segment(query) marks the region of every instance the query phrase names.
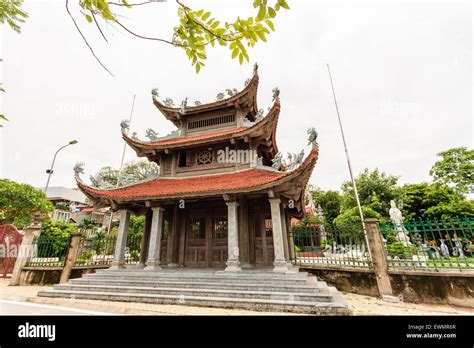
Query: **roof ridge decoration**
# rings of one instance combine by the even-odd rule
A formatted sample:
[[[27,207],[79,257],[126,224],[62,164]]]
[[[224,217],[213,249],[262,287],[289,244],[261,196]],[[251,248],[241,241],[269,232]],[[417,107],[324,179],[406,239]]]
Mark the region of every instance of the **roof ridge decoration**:
[[[284,159],[282,153],[278,152],[272,160],[272,167],[276,170],[284,170],[282,171],[292,170],[297,167],[303,162],[304,156],[304,148],[298,153],[287,153],[287,160]],[[312,151],[314,150],[319,151],[317,140],[318,134],[315,128],[313,127],[307,130],[308,138],[308,145],[312,145]],[[278,94],[277,96],[275,99],[278,99]]]

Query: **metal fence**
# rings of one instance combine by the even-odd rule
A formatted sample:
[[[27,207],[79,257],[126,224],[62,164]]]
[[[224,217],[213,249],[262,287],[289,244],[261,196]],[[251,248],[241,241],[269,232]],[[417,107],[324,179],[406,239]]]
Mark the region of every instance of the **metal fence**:
[[[40,236],[35,237],[29,250],[27,259],[26,266],[31,267],[63,267],[65,260],[69,244],[70,237],[57,237],[53,238],[49,237]]]
[[[294,258],[293,262],[297,265],[307,267],[347,267],[370,268],[372,265],[363,231],[362,226],[350,226],[343,228],[338,228],[328,225],[321,225],[317,226],[306,226],[304,227],[296,226],[292,229],[291,234],[294,246]]]
[[[97,234],[91,238],[81,238],[74,266],[110,266],[113,260],[115,251],[115,247],[117,239],[115,236],[107,237],[102,234]],[[127,237],[127,246],[125,249],[125,264],[133,265],[138,263],[140,255],[141,243],[142,235],[137,235]]]
[[[400,224],[388,223],[381,223],[380,228],[383,238],[386,261],[389,269],[399,269],[453,270],[465,271],[474,269],[474,217],[454,220],[420,220],[406,221]]]
[[[64,267],[65,260],[70,242],[70,237],[46,237],[41,235],[34,238],[28,252],[28,256],[25,266],[30,267]],[[85,237],[81,237],[76,255],[75,256],[74,267],[91,267],[89,266],[105,267],[110,266],[114,258],[115,248],[117,238],[114,236],[106,236],[100,233],[90,238]],[[127,240],[127,246],[125,249],[125,264],[131,265],[139,263],[141,244],[142,235],[130,236]]]

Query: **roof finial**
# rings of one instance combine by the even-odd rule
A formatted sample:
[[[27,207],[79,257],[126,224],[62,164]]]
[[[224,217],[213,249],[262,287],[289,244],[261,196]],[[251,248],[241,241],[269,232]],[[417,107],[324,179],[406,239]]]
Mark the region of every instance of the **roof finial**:
[[[318,134],[315,128],[314,127],[307,129],[307,134],[309,135],[308,140],[308,145],[310,145],[311,144],[313,149],[318,149],[318,145],[317,140]]]
[[[84,162],[78,162],[74,165],[73,169],[75,174],[74,175],[75,179],[79,181],[81,181],[80,176],[80,174],[84,174]]]
[[[253,68],[253,73],[256,74],[258,73],[258,67],[259,67],[257,62],[255,62]]]
[[[274,87],[276,88],[273,88],[272,92],[273,92],[272,98],[273,102],[277,102],[281,101],[279,99],[280,91],[278,87]]]
[[[124,133],[128,131],[129,129],[129,124],[130,124],[128,120],[122,120],[120,124],[122,133]]]
[[[153,88],[151,91],[151,93],[153,96],[158,98],[159,96],[159,89],[157,88]]]
[[[181,103],[181,108],[180,113],[183,114],[185,113],[185,111],[187,104],[187,98],[188,100],[187,96]]]

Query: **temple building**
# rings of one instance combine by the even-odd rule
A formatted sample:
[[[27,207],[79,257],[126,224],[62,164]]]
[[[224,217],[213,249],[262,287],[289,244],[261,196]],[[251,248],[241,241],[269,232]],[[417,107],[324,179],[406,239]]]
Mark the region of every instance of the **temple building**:
[[[130,213],[145,215],[145,228],[140,255],[139,267],[152,271],[166,267],[221,268],[233,273],[250,268],[272,268],[274,272],[292,273],[293,246],[289,233],[291,217],[301,218],[305,210],[305,189],[318,156],[315,131],[309,131],[311,148],[294,157],[292,162],[286,164],[277,148],[276,133],[280,110],[279,89],[273,89],[273,104],[265,115],[257,104],[258,76],[257,66],[241,91],[227,89],[227,96],[219,92],[216,102],[188,106],[186,100],[176,107],[170,98],[160,102],[157,90],[152,91],[153,103],[164,116],[178,128],[169,135],[159,138],[154,131],[148,130],[149,141],[139,140],[134,132],[130,137],[127,122],[122,122],[122,138],[138,155],[156,163],[160,166],[160,177],[118,188],[105,190],[89,186],[80,180],[81,166],[76,167],[76,177],[79,189],[93,201],[96,207],[109,207],[120,212],[120,221],[114,258],[111,269],[124,269],[124,257]]]

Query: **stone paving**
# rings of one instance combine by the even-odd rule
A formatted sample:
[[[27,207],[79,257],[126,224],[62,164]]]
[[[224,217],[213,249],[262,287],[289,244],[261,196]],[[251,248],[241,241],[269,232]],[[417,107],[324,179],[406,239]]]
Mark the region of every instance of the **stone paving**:
[[[290,313],[268,312],[258,312],[243,310],[213,308],[193,307],[178,305],[161,305],[134,303],[114,302],[88,300],[44,298],[37,297],[36,294],[40,291],[49,289],[49,286],[9,286],[9,279],[0,279],[0,298],[8,300],[53,305],[64,307],[88,310],[99,312],[132,315],[293,315]],[[459,307],[448,305],[418,304],[408,303],[389,303],[373,297],[349,293],[342,293],[354,315],[474,315],[474,308]],[[2,313],[0,305],[0,315]]]

